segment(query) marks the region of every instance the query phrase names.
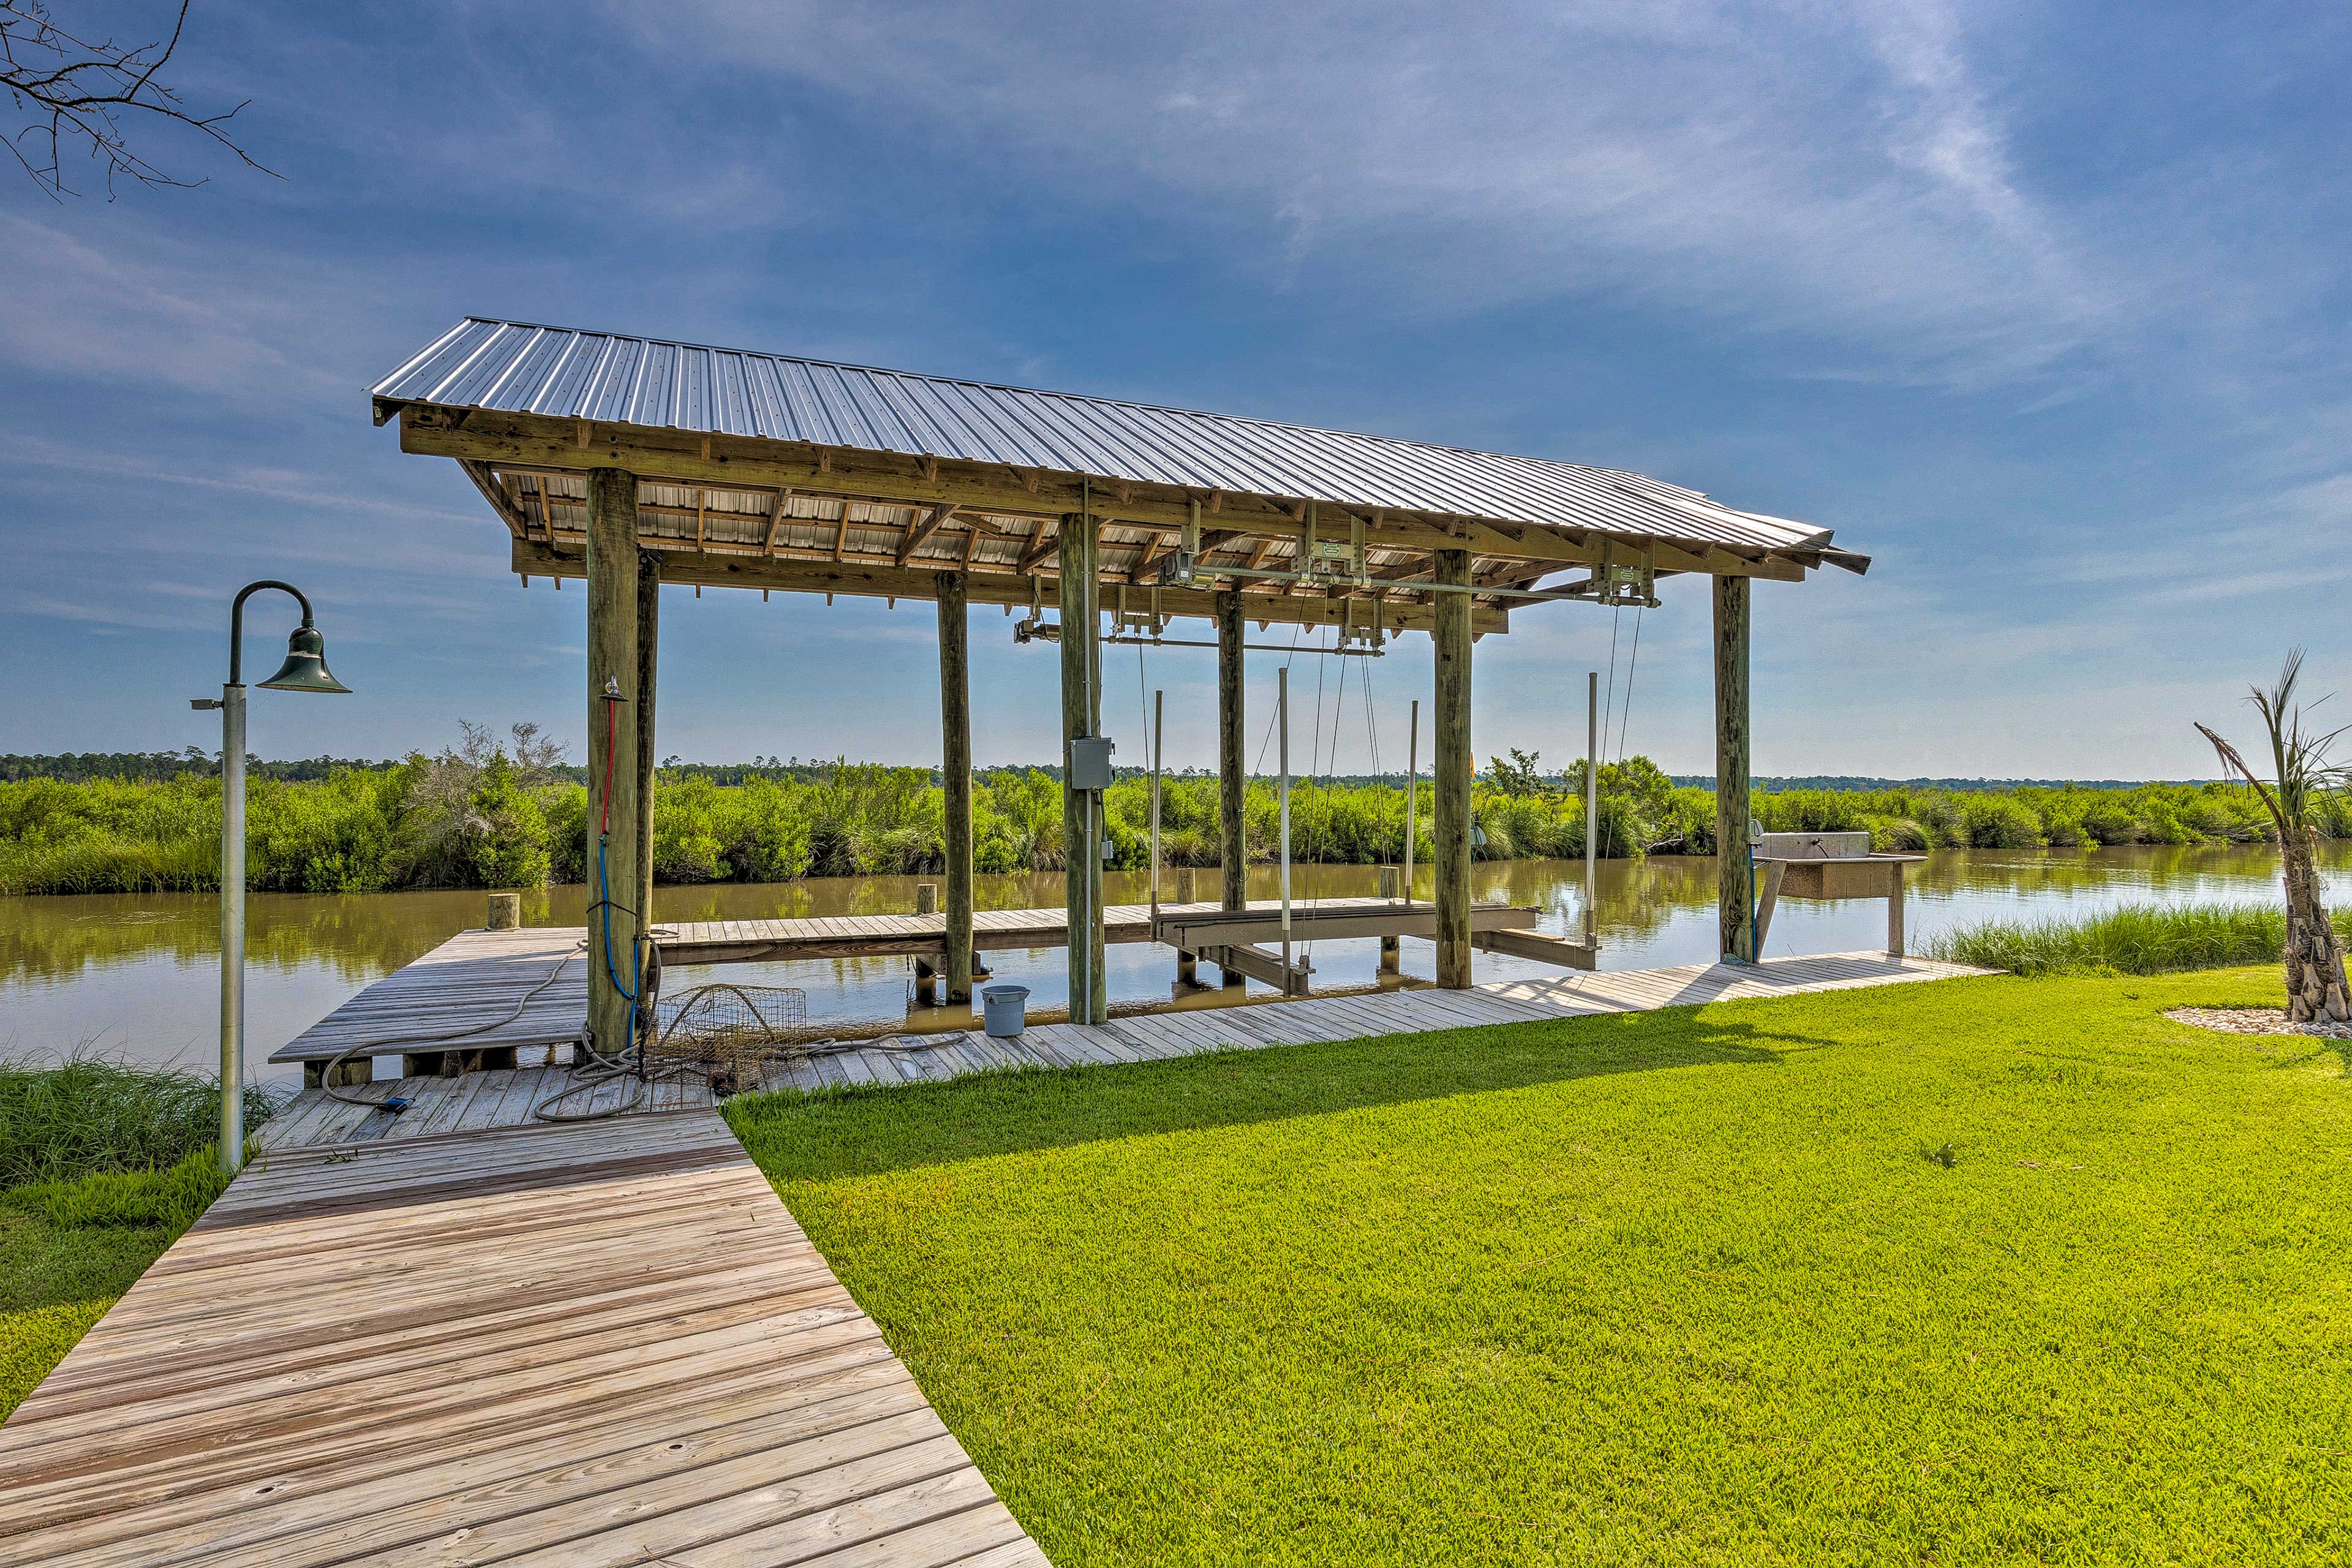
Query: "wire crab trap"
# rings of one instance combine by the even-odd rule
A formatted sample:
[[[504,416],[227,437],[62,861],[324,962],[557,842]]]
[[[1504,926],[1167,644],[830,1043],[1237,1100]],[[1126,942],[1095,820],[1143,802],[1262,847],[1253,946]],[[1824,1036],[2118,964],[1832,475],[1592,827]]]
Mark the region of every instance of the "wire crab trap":
[[[714,1090],[723,1095],[758,1088],[767,1063],[804,1058],[811,1037],[804,991],[797,987],[759,986],[718,982],[657,999],[650,1058],[677,1065],[691,1064],[708,1078]]]

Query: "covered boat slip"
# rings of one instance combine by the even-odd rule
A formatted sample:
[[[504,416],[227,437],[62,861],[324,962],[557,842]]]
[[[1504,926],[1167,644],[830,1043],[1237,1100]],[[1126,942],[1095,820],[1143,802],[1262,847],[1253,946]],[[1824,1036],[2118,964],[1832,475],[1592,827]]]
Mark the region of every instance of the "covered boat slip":
[[[945,812],[945,976],[950,1001],[970,997],[973,945],[968,657],[970,605],[1025,610],[1024,633],[1059,642],[1063,680],[1066,880],[1075,1016],[1104,1018],[1101,790],[1109,779],[1100,667],[1105,616],[1118,635],[1157,637],[1175,617],[1207,617],[1216,627],[1224,908],[1241,908],[1244,626],[1329,627],[1342,645],[1370,653],[1404,631],[1427,631],[1435,644],[1433,932],[1441,986],[1471,984],[1471,646],[1478,636],[1507,633],[1513,608],[1555,601],[1654,605],[1659,583],[1683,574],[1710,579],[1714,631],[1718,842],[1742,844],[1748,826],[1750,581],[1798,581],[1824,563],[1861,572],[1867,559],[1833,545],[1829,531],[1732,507],[1635,474],[1284,424],[627,336],[469,318],[371,389],[377,422],[397,422],[402,449],[458,461],[504,528],[520,575],[587,582],[590,802],[600,891],[589,922],[588,1029],[599,1042],[626,1038],[630,990],[654,925],[650,837],[660,583],[936,601],[939,608]],[[1735,853],[1720,857],[1720,952],[1753,961],[1752,867]]]

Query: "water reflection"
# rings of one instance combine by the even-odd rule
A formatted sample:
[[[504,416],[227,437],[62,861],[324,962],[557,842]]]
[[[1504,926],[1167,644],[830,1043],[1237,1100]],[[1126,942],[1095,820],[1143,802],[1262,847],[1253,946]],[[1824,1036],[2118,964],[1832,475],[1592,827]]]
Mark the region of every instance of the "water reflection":
[[[216,1019],[217,901],[203,894],[0,898],[0,1051],[28,1054],[92,1042],[147,1061],[210,1059]],[[256,894],[248,900],[248,1036],[257,1061],[357,990],[484,918],[479,892],[406,892],[339,896]],[[2125,901],[2266,900],[2278,896],[2275,857],[2258,847],[2183,847],[2053,851],[1938,851],[1915,870],[1909,927],[1918,942],[1938,930],[1993,915],[2077,914]],[[1598,889],[1604,968],[1620,969],[1700,962],[1715,953],[1715,864],[1710,858],[1664,858],[1601,865]],[[913,908],[917,877],[659,889],[656,912],[664,921],[899,912]],[[903,958],[727,966],[731,980],[804,987],[811,1016],[843,1026],[908,1027],[912,966]],[[1481,864],[1473,874],[1476,897],[1538,907],[1544,931],[1572,935],[1581,925],[1580,863],[1516,860]],[[1769,954],[1870,949],[1884,941],[1882,903],[1783,902],[1771,932]],[[1116,1006],[1225,1005],[1222,992],[1178,993],[1171,952],[1144,943],[1108,949],[1108,982]],[[1066,1001],[1064,955],[1056,949],[988,955],[996,979],[1030,986],[1032,1012],[1049,1014]],[[1380,984],[1376,940],[1325,942],[1311,953],[1320,988],[1354,990]],[[1063,879],[1054,873],[978,878],[976,897],[983,909],[1058,904]],[[1299,900],[1377,894],[1374,867],[1306,867],[1293,873]],[[574,923],[584,919],[583,889],[564,886],[525,896],[528,924]],[[2352,844],[2326,844],[2322,858],[2332,901],[2352,896]],[[1110,902],[1145,902],[1145,873],[1107,874]],[[1528,962],[1480,954],[1481,978],[1549,973]],[[1402,955],[1407,978],[1431,977],[1433,949],[1409,939]],[[1276,897],[1276,871],[1253,868],[1252,897]],[[1192,874],[1196,897],[1215,897],[1213,870]],[[673,989],[717,972],[673,969]],[[1434,895],[1430,871],[1419,868],[1415,897]],[[1176,874],[1163,872],[1163,898],[1177,896]],[[961,1022],[937,1014],[915,1023]]]

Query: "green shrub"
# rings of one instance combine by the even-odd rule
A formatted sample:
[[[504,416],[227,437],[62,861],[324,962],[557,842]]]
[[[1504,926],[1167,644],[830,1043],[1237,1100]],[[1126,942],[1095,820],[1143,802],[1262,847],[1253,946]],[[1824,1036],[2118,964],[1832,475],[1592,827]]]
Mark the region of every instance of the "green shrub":
[[[248,805],[250,887],[314,892],[584,882],[590,875],[587,790],[558,777],[545,742],[521,725],[511,755],[470,726],[463,748],[384,770],[339,769],[310,782],[254,781]],[[944,864],[944,794],[927,770],[843,762],[773,779],[758,773],[724,784],[698,771],[662,774],[654,795],[656,880],[670,883],[935,872]],[[2264,841],[2268,822],[2250,793],[2223,784],[2149,784],[2123,789],[2030,786],[1995,792],[1908,787],[1757,791],[1751,811],[1768,831],[1867,831],[1880,851]],[[217,885],[217,782],[191,773],[159,782],[0,780],[0,893],[205,890]],[[1517,755],[1474,784],[1474,816],[1487,837],[1482,858],[1578,857],[1584,851],[1583,763],[1548,778],[1533,755]],[[1707,788],[1676,788],[1646,757],[1602,767],[1598,852],[1607,858],[1715,852],[1715,798]],[[1293,858],[1338,864],[1394,863],[1404,858],[1404,799],[1395,784],[1328,784],[1311,777],[1293,783]],[[975,868],[990,872],[1060,869],[1063,813],[1060,780],[1047,770],[994,769],[974,779]],[[1161,853],[1172,866],[1214,866],[1221,853],[1221,789],[1213,775],[1182,774],[1162,780]],[[1129,775],[1105,793],[1108,830],[1120,866],[1141,866],[1149,841],[1149,783]],[[1260,864],[1276,854],[1277,787],[1260,777],[1244,788],[1244,854]],[[2352,795],[2321,795],[2315,816],[2330,837],[2352,837]],[[1417,860],[1431,855],[1435,789],[1419,784]]]
[[[2042,845],[2042,824],[2034,813],[2021,803],[2007,796],[1988,794],[1969,795],[1962,804],[1960,816],[1965,844],[1974,847],[2006,848],[2032,848]]]

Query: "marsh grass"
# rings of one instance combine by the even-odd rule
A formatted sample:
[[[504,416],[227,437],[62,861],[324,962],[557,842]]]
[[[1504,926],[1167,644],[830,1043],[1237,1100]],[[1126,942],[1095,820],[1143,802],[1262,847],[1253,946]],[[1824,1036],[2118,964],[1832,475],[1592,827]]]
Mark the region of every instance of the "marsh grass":
[[[1927,943],[1929,956],[2022,974],[2093,973],[2146,974],[2243,966],[2277,961],[2286,934],[2284,914],[2278,907],[2208,902],[2184,905],[2126,905],[2087,918],[2052,917],[2027,921],[1990,920],[1941,934]],[[2338,930],[2352,931],[2352,910],[2336,916]]]
[[[218,1109],[218,1079],[185,1070],[136,1066],[84,1049],[58,1062],[0,1061],[0,1187],[72,1181],[88,1176],[171,1170],[215,1142]],[[281,1107],[279,1094],[256,1085],[245,1089],[245,1120],[248,1130],[256,1129]]]

